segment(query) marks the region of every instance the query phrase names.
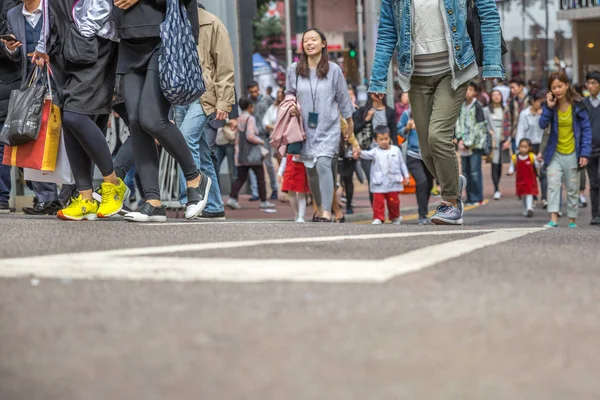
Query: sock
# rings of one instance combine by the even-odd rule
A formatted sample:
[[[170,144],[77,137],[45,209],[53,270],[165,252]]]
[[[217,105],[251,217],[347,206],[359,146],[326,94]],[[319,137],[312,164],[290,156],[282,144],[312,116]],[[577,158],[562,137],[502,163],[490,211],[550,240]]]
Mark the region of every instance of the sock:
[[[307,204],[306,195],[305,193],[300,193],[296,192],[295,194],[297,198],[297,207],[298,213],[297,217],[304,218],[305,216],[306,208]]]

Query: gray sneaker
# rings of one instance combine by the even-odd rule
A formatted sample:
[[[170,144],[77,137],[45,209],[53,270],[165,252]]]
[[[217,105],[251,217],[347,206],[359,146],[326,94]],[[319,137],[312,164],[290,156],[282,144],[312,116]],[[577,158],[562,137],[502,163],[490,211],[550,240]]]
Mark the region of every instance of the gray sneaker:
[[[452,206],[450,203],[443,202],[440,206],[438,206],[435,213],[431,218],[431,222],[436,225],[463,225],[462,212],[462,203],[459,199],[459,206],[457,207]]]

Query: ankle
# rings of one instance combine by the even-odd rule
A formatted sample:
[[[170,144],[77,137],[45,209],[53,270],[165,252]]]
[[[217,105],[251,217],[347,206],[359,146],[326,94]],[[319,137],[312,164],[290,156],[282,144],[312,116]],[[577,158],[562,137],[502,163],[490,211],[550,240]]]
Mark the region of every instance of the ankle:
[[[83,200],[85,200],[92,201],[93,199],[92,195],[93,191],[91,189],[89,190],[79,191],[79,193],[81,196]]]
[[[198,177],[192,180],[186,182],[187,187],[190,188],[195,188],[199,186],[201,181],[201,175],[198,176]]]
[[[162,204],[160,200],[147,200],[145,201],[154,207],[160,207]]]

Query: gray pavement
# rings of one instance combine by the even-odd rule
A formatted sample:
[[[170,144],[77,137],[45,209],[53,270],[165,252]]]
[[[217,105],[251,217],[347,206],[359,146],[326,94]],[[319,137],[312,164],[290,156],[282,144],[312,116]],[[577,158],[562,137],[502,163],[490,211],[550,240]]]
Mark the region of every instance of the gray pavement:
[[[589,226],[589,209],[583,210],[579,229],[538,230],[548,219],[541,210],[532,219],[522,218],[518,200],[506,199],[467,211],[465,227],[373,226],[362,224],[295,224],[276,222],[178,223],[158,225],[137,225],[116,220],[70,224],[49,218],[0,216],[0,400],[192,399],[223,400],[253,399],[266,400],[500,399],[600,399],[600,334],[600,228]]]

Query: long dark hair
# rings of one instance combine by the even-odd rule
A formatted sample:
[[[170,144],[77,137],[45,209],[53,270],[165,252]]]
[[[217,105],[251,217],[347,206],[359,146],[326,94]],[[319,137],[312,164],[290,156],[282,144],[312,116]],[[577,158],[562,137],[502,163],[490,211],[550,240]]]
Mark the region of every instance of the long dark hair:
[[[581,99],[580,95],[574,90],[573,85],[570,84],[568,77],[564,71],[556,72],[551,74],[548,80],[548,91],[552,93],[552,85],[555,80],[557,80],[567,85],[568,89],[566,93],[566,98],[569,103],[579,102]]]
[[[493,92],[498,92],[500,95],[501,100],[500,103],[499,107],[502,108],[503,108],[503,102],[504,100],[503,95],[501,91],[497,89],[494,89],[490,94],[490,102],[488,106],[491,112],[493,112],[496,107],[494,103],[493,104],[492,95],[495,93]]]
[[[308,63],[308,56],[304,49],[304,37],[306,33],[315,31],[318,34],[325,45],[321,52],[321,58],[317,66],[317,77],[321,79],[325,79],[329,71],[329,58],[327,50],[327,40],[325,34],[320,30],[315,28],[311,28],[306,30],[302,35],[302,37],[300,45],[302,49],[300,59],[297,65],[296,72],[297,76],[300,76],[305,78],[309,78],[310,74],[310,69]]]
[[[371,110],[373,107],[373,103],[374,103],[372,98],[369,94],[368,97],[366,104],[365,104],[362,117],[364,118],[362,119],[366,118],[367,115],[370,109]],[[385,107],[386,109],[388,108],[387,103],[386,96],[385,93],[382,99],[382,103]]]

